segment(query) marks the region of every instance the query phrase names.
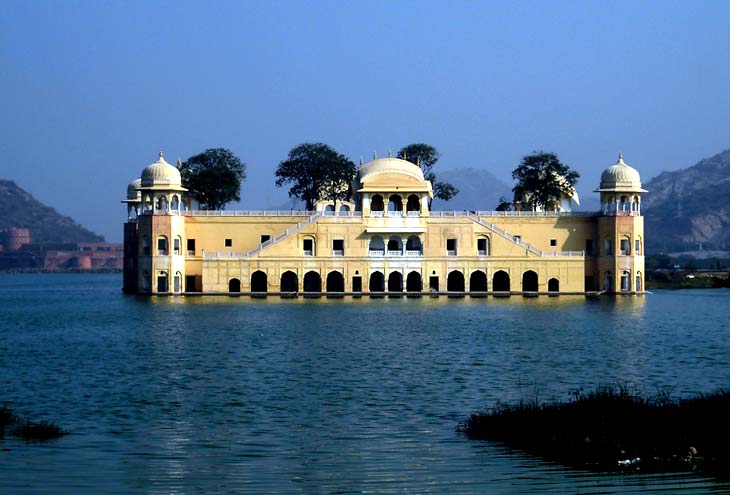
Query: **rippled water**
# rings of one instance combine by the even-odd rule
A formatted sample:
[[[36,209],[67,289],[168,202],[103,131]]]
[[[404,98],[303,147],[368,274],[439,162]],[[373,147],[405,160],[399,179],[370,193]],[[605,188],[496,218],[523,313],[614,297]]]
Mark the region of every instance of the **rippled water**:
[[[35,420],[53,420],[73,434],[46,444],[28,444],[12,439],[0,440],[0,493],[389,493],[631,493],[644,490],[671,493],[730,493],[730,485],[696,475],[603,475],[562,468],[488,442],[469,441],[453,431],[467,413],[501,401],[534,397],[567,399],[571,389],[613,383],[638,384],[649,392],[667,388],[682,396],[730,385],[730,290],[660,292],[644,297],[591,300],[580,297],[487,299],[267,300],[221,297],[175,298],[141,298],[121,295],[121,277],[116,275],[0,275],[0,402]]]

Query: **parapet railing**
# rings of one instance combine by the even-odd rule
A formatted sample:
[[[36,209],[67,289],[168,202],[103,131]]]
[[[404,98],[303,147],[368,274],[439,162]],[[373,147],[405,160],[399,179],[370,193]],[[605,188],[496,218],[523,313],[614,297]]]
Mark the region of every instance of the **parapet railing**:
[[[244,217],[251,216],[311,216],[319,212],[302,210],[188,210],[181,213],[186,216],[219,216],[223,217],[230,216],[240,216]]]
[[[480,216],[497,217],[547,217],[551,218],[562,217],[589,217],[601,215],[601,212],[589,212],[585,211],[577,212],[533,211],[507,211],[485,210],[465,211],[467,210],[455,210],[451,211],[447,210],[441,211],[431,211],[429,216],[436,217],[465,217],[471,214]]]

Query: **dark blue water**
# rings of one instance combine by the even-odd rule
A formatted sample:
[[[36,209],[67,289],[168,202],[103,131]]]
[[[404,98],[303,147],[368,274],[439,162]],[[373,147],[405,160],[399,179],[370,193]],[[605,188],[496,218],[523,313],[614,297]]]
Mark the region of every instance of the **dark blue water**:
[[[667,389],[679,396],[730,386],[730,290],[661,292],[642,297],[592,300],[579,297],[486,299],[296,300],[229,298],[138,298],[120,294],[121,277],[116,275],[0,275],[0,402],[35,420],[52,420],[73,434],[47,444],[29,444],[13,439],[0,440],[0,493],[527,493],[634,493],[641,490],[674,493],[730,493],[730,485],[696,475],[600,475],[549,464],[489,442],[468,441],[453,429],[469,412],[503,401],[534,397],[568,399],[572,390],[616,383],[642,386],[648,393]]]

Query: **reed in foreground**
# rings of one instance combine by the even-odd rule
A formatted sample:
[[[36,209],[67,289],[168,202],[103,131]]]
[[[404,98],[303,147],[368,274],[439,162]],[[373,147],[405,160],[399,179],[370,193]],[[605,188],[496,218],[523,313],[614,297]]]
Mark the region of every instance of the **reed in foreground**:
[[[11,410],[5,407],[0,407],[0,439],[4,438],[6,434],[20,438],[29,441],[45,441],[54,439],[65,435],[68,433],[54,423],[44,421],[38,422],[34,422],[20,417]]]
[[[489,410],[474,413],[456,428],[470,438],[501,442],[509,447],[519,449],[565,465],[605,470],[629,468],[660,471],[698,469],[726,476],[730,474],[730,427],[727,419],[730,415],[730,392],[723,390],[686,399],[673,399],[666,394],[647,396],[627,387],[602,387],[588,393],[574,392],[571,401],[541,404],[536,401],[508,405],[500,404]]]

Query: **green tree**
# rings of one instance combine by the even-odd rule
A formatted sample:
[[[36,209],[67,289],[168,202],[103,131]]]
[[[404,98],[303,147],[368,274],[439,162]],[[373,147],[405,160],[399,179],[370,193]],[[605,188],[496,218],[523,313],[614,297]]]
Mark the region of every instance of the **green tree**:
[[[512,172],[512,176],[517,182],[513,189],[515,196],[515,201],[526,201],[534,212],[539,207],[546,211],[556,210],[563,195],[573,195],[575,185],[579,176],[578,172],[573,171],[566,165],[560,162],[556,154],[542,151],[537,151],[524,157],[518,167]]]
[[[436,148],[424,143],[414,143],[406,146],[400,149],[397,155],[413,163],[419,164],[424,174],[424,178],[432,183],[435,197],[447,201],[454,197],[459,191],[456,187],[449,183],[436,181],[436,176],[433,170],[441,155]]]
[[[223,209],[228,202],[240,200],[241,183],[246,179],[246,165],[228,149],[222,148],[213,148],[189,158],[184,162],[178,164],[182,176],[183,186],[187,188],[195,199],[199,201],[202,208],[212,210]]]
[[[498,206],[496,207],[496,211],[511,211],[512,207],[512,202],[508,201],[504,196],[500,196]]]
[[[332,200],[336,202],[349,199],[353,194],[350,185],[356,174],[356,167],[352,161],[329,146],[322,143],[303,143],[291,149],[286,160],[280,162],[276,171],[276,185],[280,187],[290,183],[289,196],[304,201],[308,210],[313,210],[315,202],[319,200]]]

